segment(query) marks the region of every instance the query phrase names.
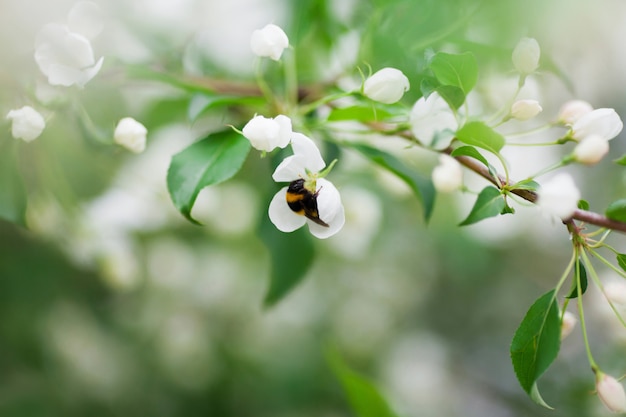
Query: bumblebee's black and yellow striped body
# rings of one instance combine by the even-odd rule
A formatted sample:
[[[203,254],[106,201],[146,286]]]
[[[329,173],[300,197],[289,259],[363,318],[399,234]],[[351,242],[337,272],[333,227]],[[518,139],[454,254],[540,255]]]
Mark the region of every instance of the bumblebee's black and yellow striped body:
[[[328,227],[329,225],[320,219],[317,204],[318,191],[314,193],[306,188],[304,179],[299,179],[290,183],[286,195],[286,200],[289,208],[297,214],[302,215],[316,223],[322,226]]]

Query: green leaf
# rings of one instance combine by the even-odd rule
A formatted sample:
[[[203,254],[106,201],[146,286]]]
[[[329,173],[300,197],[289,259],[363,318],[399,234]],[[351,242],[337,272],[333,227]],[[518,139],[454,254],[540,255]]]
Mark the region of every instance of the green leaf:
[[[477,121],[473,121],[465,124],[462,128],[457,131],[456,137],[462,142],[468,145],[476,146],[496,154],[501,150],[505,143],[504,137],[482,122]]]
[[[167,185],[170,196],[176,208],[190,221],[197,223],[191,216],[191,211],[200,190],[207,186],[217,184],[230,178],[238,172],[246,158],[250,148],[250,142],[232,129],[211,134],[207,137],[194,143],[179,153],[173,156],[167,175]]]
[[[512,362],[516,375],[521,386],[535,402],[545,407],[550,408],[540,396],[537,386],[537,380],[548,368],[557,356],[560,348],[560,326],[559,313],[556,301],[555,290],[551,290],[542,296],[531,306],[515,334],[510,349]]]
[[[617,164],[626,166],[626,153],[619,158],[613,161],[613,162]]]
[[[396,175],[406,183],[407,183],[421,202],[423,206],[425,219],[428,220],[432,212],[435,196],[435,190],[431,180],[409,168],[401,161],[394,156],[367,145],[351,143],[349,145],[369,159],[379,165],[385,168]]]
[[[466,96],[472,90],[476,83],[478,78],[478,66],[475,56],[470,52],[466,52],[462,54],[451,54],[443,52],[438,52],[433,57],[430,63],[430,68],[437,79],[442,85],[454,86],[460,88]]]
[[[334,373],[340,381],[349,401],[351,408],[356,416],[361,417],[397,417],[377,388],[370,380],[354,371],[347,366],[341,357],[336,351],[332,350],[327,355],[328,361]]]
[[[454,157],[459,156],[467,156],[475,159],[479,161],[488,167],[489,165],[488,161],[484,157],[475,147],[471,146],[462,146],[456,149],[450,154]]]
[[[617,261],[619,266],[625,271],[626,271],[626,255],[624,254],[617,254]]]
[[[589,203],[585,200],[580,199],[578,203],[578,207],[579,209],[588,211],[590,208],[590,207]]]
[[[27,197],[21,176],[18,169],[17,154],[12,148],[20,144],[15,140],[11,138],[2,138],[0,141],[0,218],[7,220],[20,225],[25,225],[25,214],[27,203]]]
[[[521,190],[537,191],[539,188],[539,184],[535,181],[531,179],[527,179],[518,182],[512,185],[512,189]]]
[[[617,221],[626,222],[626,199],[621,199],[610,203],[605,212],[606,216],[611,219]]]
[[[328,117],[328,121],[342,121],[346,120],[367,121],[383,120],[392,116],[391,113],[383,109],[377,108],[371,105],[367,106],[356,105],[342,108],[336,108],[331,111]]]
[[[586,270],[584,266],[579,259],[575,262],[574,276],[570,292],[566,297],[572,299],[578,297],[578,280],[577,276],[579,275],[580,285],[580,293],[581,295],[585,293],[588,285],[587,275]]]
[[[190,121],[195,121],[203,114],[209,110],[216,107],[232,105],[237,105],[262,104],[264,99],[257,97],[241,97],[235,96],[213,95],[206,93],[195,93],[189,102],[187,112],[187,116]]]
[[[264,306],[269,307],[274,305],[284,297],[301,282],[313,262],[315,255],[315,248],[307,226],[290,233],[280,233],[265,214],[259,230],[260,237],[270,254],[271,263],[270,284],[264,300]]]
[[[504,198],[498,189],[489,185],[481,191],[471,211],[466,219],[458,225],[463,226],[475,223],[484,219],[496,216],[502,213],[506,205]]]
[[[466,95],[461,88],[454,86],[447,85],[443,85],[436,88],[435,90],[448,104],[452,108],[457,110],[462,106],[466,99]]]

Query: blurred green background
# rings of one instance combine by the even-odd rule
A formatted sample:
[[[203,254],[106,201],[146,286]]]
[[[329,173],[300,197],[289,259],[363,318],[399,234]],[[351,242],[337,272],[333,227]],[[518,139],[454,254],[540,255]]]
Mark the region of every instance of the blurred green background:
[[[302,1],[122,0],[99,3],[105,12],[105,30],[94,43],[95,57],[106,56],[103,70],[82,90],[61,90],[59,101],[49,106],[47,128],[41,138],[16,150],[7,125],[2,131],[0,150],[12,153],[28,194],[27,228],[0,221],[0,416],[113,416],[334,417],[355,415],[325,356],[332,346],[351,367],[374,381],[399,416],[590,416],[607,414],[593,392],[593,381],[578,329],[564,343],[559,358],[539,383],[544,397],[556,410],[544,410],[529,400],[515,379],[508,353],[512,335],[532,302],[556,283],[571,254],[565,228],[529,207],[519,207],[517,215],[492,219],[464,229],[456,227],[471,207],[470,197],[439,196],[431,223],[424,225],[419,204],[401,184],[348,151],[324,148],[324,153],[339,152],[339,162],[331,178],[341,191],[347,214],[346,229],[331,239],[313,242],[317,257],[303,283],[273,308],[262,307],[269,283],[270,257],[260,237],[267,222],[266,207],[275,190],[269,161],[251,152],[243,170],[231,181],[203,191],[193,213],[205,226],[190,225],[175,211],[166,192],[165,177],[170,157],[198,138],[226,123],[241,127],[249,115],[219,108],[191,124],[186,117],[190,93],[167,84],[128,76],[127,68],[161,69],[171,74],[251,82],[255,65],[248,44],[250,32],[272,21],[284,27],[297,54],[300,81],[304,84],[333,80],[348,75],[358,82],[356,68],[395,66],[410,77],[412,88],[405,98],[408,109],[419,96],[420,75],[429,50],[473,51],[478,56],[482,82],[493,74],[513,76],[509,54],[521,36],[535,37],[542,47],[542,69],[527,91],[542,103],[546,120],[553,118],[562,102],[575,97],[626,114],[625,4],[617,0],[598,1],[355,1],[306,0]],[[34,101],[44,81],[33,60],[33,39],[43,23],[62,21],[73,2],[4,0],[0,8],[0,107],[3,112]],[[621,376],[625,366],[623,332],[591,288],[587,297],[593,349],[605,370]],[[149,128],[148,150],[138,156],[98,143],[85,129],[82,108],[102,132],[111,132],[117,120],[130,114]],[[625,193],[623,169],[606,165],[574,171],[585,197],[597,211]],[[510,153],[511,163],[533,172],[544,159]],[[427,174],[433,162],[421,154],[407,153],[416,169]],[[617,137],[607,161],[626,152],[622,138]],[[268,66],[269,82],[279,81],[278,67]],[[478,190],[480,182],[468,172],[466,181]],[[619,250],[624,238],[618,235],[613,242]]]

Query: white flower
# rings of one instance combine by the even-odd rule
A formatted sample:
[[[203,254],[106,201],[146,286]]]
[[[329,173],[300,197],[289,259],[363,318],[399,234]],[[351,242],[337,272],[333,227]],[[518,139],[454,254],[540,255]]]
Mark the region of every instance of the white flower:
[[[613,108],[600,108],[587,113],[578,119],[572,126],[570,134],[571,138],[577,141],[592,135],[598,135],[608,140],[610,140],[617,136],[623,129],[623,123],[620,117]]]
[[[441,141],[448,145],[447,141],[453,137],[458,127],[457,121],[448,104],[436,91],[427,98],[422,97],[416,102],[411,111],[410,117],[411,131],[414,136],[419,140],[427,144],[434,144]]]
[[[539,67],[540,49],[538,42],[532,38],[522,38],[516,46],[512,54],[512,60],[515,67],[521,74],[526,75],[533,73]]]
[[[439,164],[432,170],[432,179],[435,189],[440,192],[445,193],[451,192],[457,190],[462,186],[463,180],[463,173],[461,165],[456,159],[446,154],[439,155]]]
[[[391,104],[399,101],[410,86],[408,78],[398,69],[387,67],[380,70],[375,73],[366,80],[364,84],[363,91],[364,95],[373,100],[386,104]]]
[[[47,77],[49,84],[67,86],[75,85],[82,87],[98,73],[103,63],[102,57],[96,62],[90,41],[83,35],[72,32],[65,26],[55,23],[51,23],[43,27],[37,35],[35,53],[35,59],[41,71]]]
[[[79,1],[72,7],[67,16],[68,27],[73,32],[79,33],[89,39],[95,38],[102,30],[104,25],[103,23],[102,12],[99,6],[95,3],[91,1]]]
[[[563,104],[560,109],[558,115],[558,121],[565,125],[572,125],[584,115],[591,112],[594,108],[589,103],[583,100],[570,100]]]
[[[291,186],[296,180],[303,180],[304,189],[311,195],[315,195],[316,207],[308,207],[318,212],[307,217],[303,211],[296,212],[289,204],[287,200],[289,187],[284,187],[275,195],[270,203],[268,213],[271,221],[280,231],[291,232],[307,224],[311,233],[316,237],[322,239],[327,238],[337,233],[343,226],[345,222],[345,213],[338,190],[330,181],[318,177],[320,171],[326,166],[317,147],[312,140],[300,133],[294,133],[291,143],[294,154],[281,162],[273,174],[273,179],[278,182],[290,182]],[[318,215],[317,220],[314,215]]]
[[[23,140],[26,142],[30,142],[40,136],[45,127],[45,121],[42,115],[30,106],[25,106],[21,108],[9,111],[6,118],[12,121],[12,134],[14,138]]]
[[[609,141],[605,138],[597,134],[593,134],[581,140],[574,149],[573,154],[576,161],[588,165],[592,165],[600,161],[609,151]]]
[[[275,61],[279,60],[284,50],[288,47],[289,43],[288,37],[282,29],[276,25],[272,24],[268,24],[263,28],[259,30],[255,30],[252,34],[250,44],[253,53],[260,57],[269,57]]]
[[[522,99],[524,100],[519,100],[513,103],[511,107],[511,117],[518,120],[523,121],[528,120],[536,116],[543,110],[538,101],[534,100],[526,99]]]
[[[626,306],[626,283],[622,281],[617,281],[615,282],[611,282],[605,285],[604,289],[604,293],[608,300],[609,300],[613,303],[618,304],[622,306]]]
[[[120,120],[117,125],[114,132],[114,142],[120,145],[135,153],[140,153],[144,151],[146,144],[146,140],[147,130],[145,126],[129,116]]]
[[[566,310],[563,315],[561,326],[561,332],[560,339],[562,340],[566,338],[573,330],[576,325],[577,320],[574,314]]]
[[[247,123],[242,130],[243,135],[250,141],[252,146],[258,150],[270,152],[277,147],[284,148],[289,144],[292,134],[292,124],[290,118],[284,115],[279,115],[274,118],[266,118],[262,116],[256,116]]]
[[[548,212],[559,217],[563,220],[569,219],[574,213],[577,208],[581,195],[574,181],[570,175],[566,173],[560,173],[555,176],[541,185],[538,191],[537,205]]]
[[[596,389],[600,399],[611,412],[621,413],[626,412],[626,394],[621,383],[614,378],[600,371],[596,371]]]

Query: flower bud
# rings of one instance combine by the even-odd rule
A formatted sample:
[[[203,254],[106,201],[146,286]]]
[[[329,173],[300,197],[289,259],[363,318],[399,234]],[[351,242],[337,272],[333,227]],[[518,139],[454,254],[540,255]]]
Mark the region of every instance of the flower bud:
[[[391,104],[400,100],[404,94],[410,87],[408,78],[398,69],[386,67],[376,72],[365,81],[363,91],[364,95],[373,100],[379,102],[386,104]]]
[[[253,53],[260,57],[269,57],[277,62],[280,59],[283,52],[289,45],[289,41],[287,36],[283,30],[278,26],[273,24],[269,24],[259,30],[255,30],[252,34],[250,44]]]
[[[596,373],[596,389],[599,397],[610,412],[621,413],[626,412],[626,394],[621,383],[614,378],[598,370]]]
[[[540,49],[538,42],[532,38],[522,38],[516,46],[512,54],[512,60],[515,67],[521,74],[527,75],[535,71],[539,67]]]
[[[608,300],[609,300],[613,303],[621,305],[626,307],[626,283],[622,281],[618,281],[614,282],[611,282],[605,285],[604,289],[604,293]]]
[[[560,173],[555,176],[541,185],[538,191],[537,205],[549,213],[557,216],[563,220],[571,218],[578,206],[581,195],[574,181],[570,175],[565,173]]]
[[[591,112],[594,108],[589,103],[583,100],[570,100],[563,104],[559,111],[558,116],[558,122],[559,122],[565,125],[572,125],[584,115]]]
[[[42,115],[30,106],[25,106],[21,108],[9,111],[6,118],[12,121],[12,134],[14,138],[23,140],[26,142],[30,142],[40,136],[45,126],[45,121]]]
[[[609,144],[608,140],[598,135],[594,134],[585,138],[574,148],[573,155],[576,161],[588,165],[593,165],[600,161],[609,151]]]
[[[435,189],[440,192],[445,193],[451,192],[457,190],[462,186],[463,180],[463,172],[460,163],[454,158],[443,153],[439,158],[439,164],[432,170],[432,179]]]
[[[571,138],[577,141],[592,135],[598,135],[608,140],[612,139],[618,135],[623,129],[623,123],[621,119],[614,109],[610,108],[601,108],[592,111],[584,115],[573,124],[570,134]]]
[[[565,311],[563,315],[561,326],[561,337],[560,335],[561,340],[565,339],[572,331],[576,325],[577,321],[576,317],[570,311]]]
[[[290,142],[292,134],[292,126],[290,118],[284,115],[280,115],[275,118],[266,118],[262,116],[256,116],[247,123],[242,130],[243,135],[250,141],[252,146],[258,150],[270,152],[276,148],[285,148]]]
[[[511,111],[511,117],[518,120],[523,121],[528,120],[536,116],[543,110],[538,101],[534,100],[519,100],[512,104]]]
[[[135,153],[140,153],[144,151],[146,144],[146,140],[147,130],[144,125],[138,122],[134,119],[130,117],[127,117],[120,120],[117,125],[114,132],[114,142]]]

